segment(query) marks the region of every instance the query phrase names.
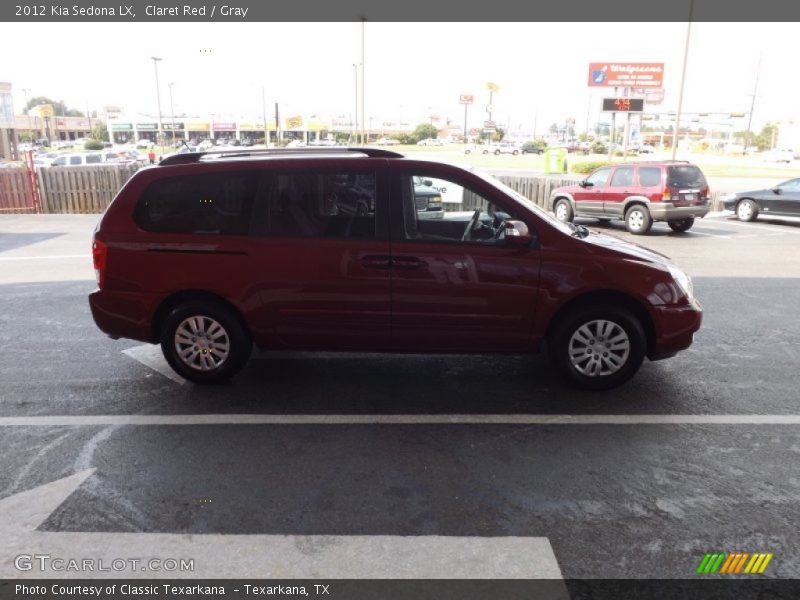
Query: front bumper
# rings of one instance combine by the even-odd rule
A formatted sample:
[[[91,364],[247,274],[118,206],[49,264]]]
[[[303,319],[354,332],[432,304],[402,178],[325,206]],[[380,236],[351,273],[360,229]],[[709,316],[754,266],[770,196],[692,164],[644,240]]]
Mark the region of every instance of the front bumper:
[[[654,220],[659,221],[665,221],[676,220],[686,218],[702,218],[709,212],[710,208],[709,204],[676,207],[672,202],[660,202],[658,203],[651,203],[649,206],[650,213]]]
[[[657,360],[670,357],[676,353],[689,347],[693,341],[694,334],[701,327],[703,312],[702,305],[695,299],[688,305],[677,307],[653,307],[655,312],[656,338],[648,355],[649,360]]]

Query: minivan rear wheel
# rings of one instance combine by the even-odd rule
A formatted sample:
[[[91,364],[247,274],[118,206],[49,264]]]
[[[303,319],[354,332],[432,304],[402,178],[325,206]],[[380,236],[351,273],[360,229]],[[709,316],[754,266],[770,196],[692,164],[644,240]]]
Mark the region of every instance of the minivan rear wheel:
[[[629,208],[625,214],[625,221],[626,229],[631,233],[637,235],[642,235],[647,233],[652,226],[653,221],[651,216],[646,207],[637,204]]]
[[[610,305],[582,308],[568,315],[555,329],[549,340],[550,358],[563,374],[580,387],[596,390],[606,390],[620,385],[629,379],[638,371],[646,353],[646,338],[642,324],[636,316],[625,308]]]
[[[162,351],[167,361],[176,372],[186,379],[198,383],[216,383],[227,380],[234,375],[242,368],[249,357],[252,347],[250,336],[238,318],[226,307],[209,302],[189,302],[176,307],[167,315],[162,329],[161,340]]]

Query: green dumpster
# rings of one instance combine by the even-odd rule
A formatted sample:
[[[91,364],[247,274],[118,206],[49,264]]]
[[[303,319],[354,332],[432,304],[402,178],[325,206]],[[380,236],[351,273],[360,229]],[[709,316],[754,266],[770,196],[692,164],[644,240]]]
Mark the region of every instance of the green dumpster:
[[[550,174],[555,173],[567,173],[567,162],[566,160],[567,152],[566,148],[560,147],[555,147],[553,148],[547,148],[543,154],[544,160],[544,168],[545,172]]]

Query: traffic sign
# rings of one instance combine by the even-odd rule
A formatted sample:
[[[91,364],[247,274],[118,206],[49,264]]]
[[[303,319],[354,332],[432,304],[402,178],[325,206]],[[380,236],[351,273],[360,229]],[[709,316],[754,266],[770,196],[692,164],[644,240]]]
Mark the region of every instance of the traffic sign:
[[[460,104],[473,104],[474,100],[474,96],[470,94],[464,94],[460,95],[459,100]]]

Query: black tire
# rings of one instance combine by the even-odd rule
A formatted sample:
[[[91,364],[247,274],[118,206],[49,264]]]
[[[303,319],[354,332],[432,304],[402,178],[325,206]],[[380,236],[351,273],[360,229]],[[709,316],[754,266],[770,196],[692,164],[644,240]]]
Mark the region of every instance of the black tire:
[[[631,233],[635,235],[644,235],[651,229],[653,221],[648,209],[644,205],[636,204],[627,209],[625,216],[625,221],[626,229]]]
[[[736,207],[736,214],[738,219],[742,221],[754,221],[757,217],[759,213],[758,205],[752,200],[748,198],[740,200]]]
[[[227,380],[240,370],[249,358],[252,348],[252,343],[248,331],[233,312],[222,304],[211,301],[189,301],[173,309],[164,320],[161,333],[161,347],[166,360],[177,373],[186,379],[201,384],[219,383]],[[203,320],[198,330],[208,329],[207,338],[200,337],[200,343],[193,347],[195,351],[190,359],[192,366],[180,356],[178,347],[182,347],[188,352],[192,345],[188,343],[180,344],[176,333],[185,321],[194,317]],[[228,353],[215,367],[211,364],[201,367],[204,361],[217,361],[221,347],[227,341]],[[213,327],[211,319],[221,327],[222,333]],[[186,323],[187,331],[194,327],[190,324]],[[192,336],[191,341],[197,341],[196,337]]]
[[[500,151],[498,150],[497,150],[493,153],[497,156],[500,155]]]
[[[574,219],[574,212],[568,200],[564,198],[560,198],[554,203],[553,211],[559,221],[564,222],[572,222]],[[560,212],[562,216],[558,216]]]
[[[511,153],[515,156],[519,154],[519,151],[515,150]]]
[[[578,309],[561,320],[548,340],[548,347],[551,360],[558,370],[574,384],[585,389],[598,390],[607,390],[620,385],[627,381],[637,372],[643,361],[646,351],[646,336],[641,322],[628,310],[622,307],[611,305],[602,305],[594,307],[586,307]],[[600,336],[591,339],[595,342],[581,345],[579,330],[584,327],[596,333],[603,331],[597,329],[600,322],[610,323],[610,341]],[[608,350],[615,346],[613,339],[621,340],[623,331],[627,342],[627,353],[620,349]],[[571,357],[571,352],[579,352],[584,346],[588,352],[584,355],[581,351],[574,361]],[[622,363],[612,368],[610,354]],[[596,363],[597,373],[592,376],[589,372]],[[610,372],[604,374],[604,369]]]
[[[465,154],[470,154],[471,152],[471,150],[467,149],[466,151],[465,149]]]
[[[678,232],[684,232],[689,230],[693,225],[695,221],[694,217],[686,217],[686,218],[668,221],[668,225],[673,231]]]

